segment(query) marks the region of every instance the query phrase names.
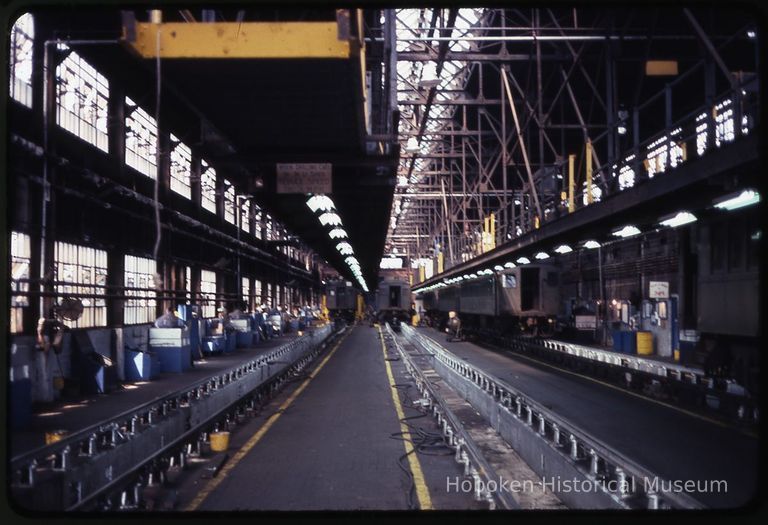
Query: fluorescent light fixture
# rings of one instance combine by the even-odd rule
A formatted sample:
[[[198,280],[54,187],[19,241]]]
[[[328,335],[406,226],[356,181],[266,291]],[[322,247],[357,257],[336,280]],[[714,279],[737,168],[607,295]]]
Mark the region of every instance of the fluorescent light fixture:
[[[504,267],[500,265],[496,265],[495,267],[494,265],[494,270],[498,272],[503,271]]]
[[[573,251],[571,247],[567,245],[564,244],[559,246],[554,250],[556,253],[563,254],[568,253]]]
[[[724,209],[730,211],[759,203],[761,198],[759,193],[751,189],[742,191],[738,196],[728,196],[715,203],[715,207],[719,209]]]
[[[535,255],[535,259],[540,260],[544,260],[550,257],[549,256],[546,252],[541,251],[543,252],[539,252]]]
[[[337,239],[346,238],[348,237],[347,233],[343,228],[337,227],[328,232],[331,239]]]
[[[306,204],[313,212],[322,211],[330,211],[335,209],[335,206],[332,200],[326,195],[314,195],[308,199]]]
[[[676,215],[667,217],[660,221],[660,225],[671,227],[676,227],[694,222],[698,219],[691,213],[684,211],[680,211]]]
[[[323,226],[328,226],[326,225],[341,226],[341,219],[336,213],[332,212],[327,212],[320,215],[319,220]]]
[[[516,262],[519,264],[530,264],[531,261],[528,258],[524,257],[519,257]]]
[[[401,269],[403,266],[403,259],[396,257],[388,257],[386,258],[382,258],[380,262],[380,269]]]
[[[750,39],[754,39],[756,36],[756,32],[753,30],[748,30],[747,33],[747,37]]]
[[[600,247],[601,245],[600,243],[594,240],[589,240],[584,243],[584,248],[591,249],[595,249]]]
[[[510,269],[514,268],[517,266],[512,262],[510,261],[504,264],[504,266],[505,268]]]
[[[627,225],[620,229],[612,232],[612,235],[615,236],[625,238],[637,235],[642,232],[635,226]]]
[[[347,242],[341,242],[336,245],[336,249],[343,255],[353,255],[354,253],[352,246]]]
[[[621,124],[617,126],[617,133],[620,135],[624,135],[627,133],[627,129],[625,125]]]
[[[406,145],[405,151],[409,153],[415,153],[419,152],[419,147],[417,139],[414,137],[410,137],[407,142]]]

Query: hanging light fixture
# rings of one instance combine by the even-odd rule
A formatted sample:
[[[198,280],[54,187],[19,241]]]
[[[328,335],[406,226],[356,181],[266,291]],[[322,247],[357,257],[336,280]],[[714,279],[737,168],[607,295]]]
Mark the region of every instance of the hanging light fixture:
[[[671,227],[676,227],[691,223],[697,221],[697,217],[690,213],[685,211],[682,211],[672,216],[668,216],[662,219],[659,223],[661,225]]]

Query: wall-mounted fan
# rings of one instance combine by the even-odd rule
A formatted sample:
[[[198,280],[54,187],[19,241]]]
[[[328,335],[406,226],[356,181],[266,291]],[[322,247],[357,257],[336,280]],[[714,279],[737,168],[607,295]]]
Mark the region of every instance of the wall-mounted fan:
[[[60,303],[57,306],[56,310],[59,316],[68,321],[77,321],[81,316],[84,309],[82,301],[78,298],[66,297],[61,299]]]

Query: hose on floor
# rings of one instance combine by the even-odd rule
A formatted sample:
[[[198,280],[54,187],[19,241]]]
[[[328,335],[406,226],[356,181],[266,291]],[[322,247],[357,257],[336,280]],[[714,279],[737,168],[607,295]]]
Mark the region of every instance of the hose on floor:
[[[418,510],[418,506],[415,501],[415,482],[412,472],[407,464],[408,456],[414,453],[430,456],[452,456],[454,452],[445,440],[444,436],[440,432],[428,430],[422,426],[414,425],[411,421],[428,417],[428,412],[420,405],[414,405],[414,399],[409,395],[409,390],[415,385],[406,383],[393,385],[400,393],[401,406],[415,411],[419,413],[400,419],[400,423],[406,426],[410,430],[407,432],[401,431],[390,434],[390,439],[412,443],[412,447],[410,451],[403,454],[398,458],[398,466],[407,476],[409,483],[407,494],[409,510]],[[406,437],[406,433],[411,437]]]

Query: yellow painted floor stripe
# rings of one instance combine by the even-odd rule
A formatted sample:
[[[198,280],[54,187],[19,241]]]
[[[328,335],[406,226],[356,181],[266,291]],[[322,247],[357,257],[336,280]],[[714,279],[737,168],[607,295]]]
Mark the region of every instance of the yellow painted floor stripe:
[[[184,509],[186,511],[192,511],[197,510],[206,499],[222,482],[231,470],[235,468],[238,464],[265,435],[281,416],[283,412],[287,409],[304,390],[335,353],[340,346],[349,335],[354,327],[352,327],[321,362],[315,370],[309,374],[309,376],[291,395],[254,435],[245,443],[225,466],[220,471],[216,477],[212,478],[202,490],[197,495]]]
[[[514,352],[504,350],[511,353],[513,357],[519,357],[543,366],[590,381],[638,398],[676,411],[718,426],[739,432],[751,438],[758,438],[757,434],[746,430],[739,429],[725,423],[691,411],[636,393],[597,379],[561,368],[533,358]]]
[[[410,469],[413,477],[420,510],[433,510],[430,494],[425,482],[423,472],[417,454],[414,450],[411,435],[403,420],[405,417],[397,388],[393,385],[396,385],[389,361],[387,361],[386,349],[381,328],[377,324],[379,333],[386,370],[390,385],[391,393],[404,439],[403,441],[409,462]]]

